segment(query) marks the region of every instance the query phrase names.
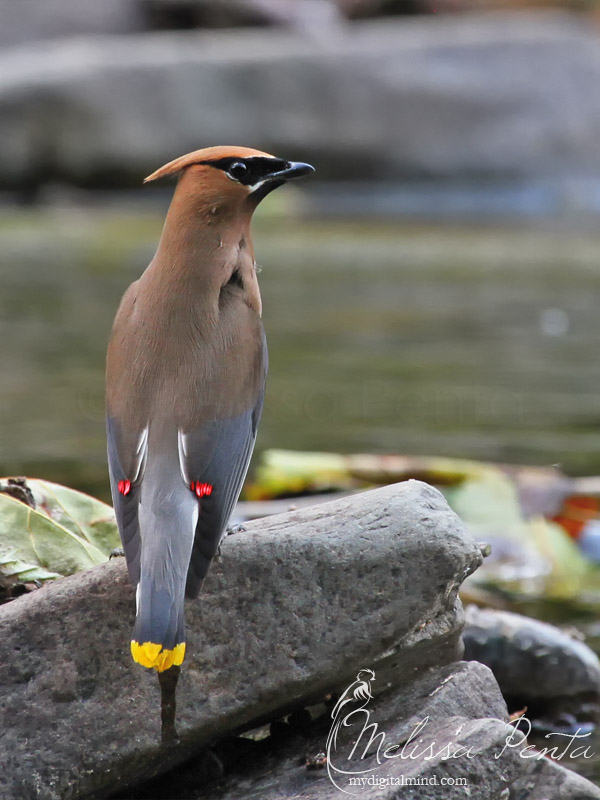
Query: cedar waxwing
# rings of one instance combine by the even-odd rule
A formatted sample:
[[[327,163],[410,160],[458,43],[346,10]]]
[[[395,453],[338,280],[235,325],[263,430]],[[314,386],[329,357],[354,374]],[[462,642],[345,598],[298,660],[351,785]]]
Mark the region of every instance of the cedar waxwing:
[[[135,662],[161,672],[182,663],[185,651],[184,597],[197,597],[242,487],[252,453],[262,408],[267,368],[267,351],[261,318],[261,303],[249,223],[259,200],[286,181],[314,171],[310,165],[282,160],[260,151],[237,147],[211,147],[180,157],[154,172],[146,181],[180,173],[155,256],[143,275],[127,289],[116,315],[107,354],[107,425],[109,472],[116,515],[131,580],[136,586],[136,619],[130,648]]]

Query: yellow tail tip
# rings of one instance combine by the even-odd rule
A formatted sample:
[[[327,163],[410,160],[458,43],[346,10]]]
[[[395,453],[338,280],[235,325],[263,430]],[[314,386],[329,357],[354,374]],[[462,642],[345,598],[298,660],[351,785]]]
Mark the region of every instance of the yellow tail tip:
[[[147,668],[152,668],[161,672],[168,669],[173,666],[177,666],[181,665],[184,659],[185,651],[186,646],[184,642],[177,645],[171,650],[167,650],[163,649],[161,644],[146,642],[142,644],[132,640],[131,643],[131,653],[134,661]]]

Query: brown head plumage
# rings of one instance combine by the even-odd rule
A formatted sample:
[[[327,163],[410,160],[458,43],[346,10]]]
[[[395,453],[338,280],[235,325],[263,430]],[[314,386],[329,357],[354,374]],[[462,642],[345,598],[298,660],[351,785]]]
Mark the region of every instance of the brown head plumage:
[[[280,159],[268,153],[250,148],[230,146],[217,146],[200,149],[175,159],[162,166],[145,179],[146,183],[165,177],[182,174],[191,174],[198,179],[204,188],[211,184],[213,188],[221,187],[224,191],[232,188],[232,182],[243,191],[235,193],[242,197],[249,197],[258,202],[273,189],[281,185],[286,181],[312,172],[314,168],[308,164]]]
[[[165,164],[144,179],[145,183],[178,174],[188,167],[196,165],[205,165],[209,162],[225,158],[241,158],[254,157],[275,158],[270,154],[250,148],[231,146],[214,146],[197,150],[181,156]]]

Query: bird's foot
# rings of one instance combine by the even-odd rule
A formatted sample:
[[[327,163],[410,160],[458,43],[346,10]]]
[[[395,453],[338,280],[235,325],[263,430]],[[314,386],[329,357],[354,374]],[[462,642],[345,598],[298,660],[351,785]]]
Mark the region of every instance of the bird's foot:
[[[124,557],[125,553],[123,548],[114,548],[109,554],[109,560],[116,557]]]
[[[220,561],[222,553],[222,545],[223,539],[227,536],[233,535],[239,533],[245,532],[247,529],[241,524],[237,524],[230,526],[226,529],[222,538],[218,545],[217,550],[215,556],[215,561]]]
[[[246,532],[246,527],[242,524],[236,524],[227,528],[225,533],[227,536],[236,534]]]

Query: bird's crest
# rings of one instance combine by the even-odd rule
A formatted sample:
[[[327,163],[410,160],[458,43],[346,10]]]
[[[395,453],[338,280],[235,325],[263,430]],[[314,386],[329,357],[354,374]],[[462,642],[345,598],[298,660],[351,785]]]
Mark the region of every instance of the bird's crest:
[[[161,167],[144,179],[144,184],[165,177],[171,176],[177,174],[187,167],[194,165],[224,158],[246,158],[254,156],[273,158],[271,154],[250,148],[231,146],[216,146],[197,150],[177,158],[169,162]]]

